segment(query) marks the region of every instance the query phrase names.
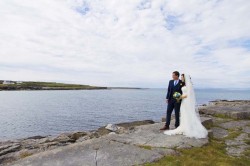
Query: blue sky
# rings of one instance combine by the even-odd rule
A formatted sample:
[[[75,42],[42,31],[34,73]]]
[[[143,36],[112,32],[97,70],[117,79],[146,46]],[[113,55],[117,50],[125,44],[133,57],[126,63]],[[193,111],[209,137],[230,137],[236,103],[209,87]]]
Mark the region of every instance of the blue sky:
[[[192,77],[194,83],[197,88],[250,88],[250,24],[249,20],[250,14],[250,1],[246,0],[191,0],[187,1],[179,0],[95,0],[39,0],[35,1],[29,0],[1,0],[0,5],[0,79],[35,81],[51,81],[86,84],[102,86],[121,86],[162,88],[166,87],[173,71],[177,70],[183,73],[189,73]]]

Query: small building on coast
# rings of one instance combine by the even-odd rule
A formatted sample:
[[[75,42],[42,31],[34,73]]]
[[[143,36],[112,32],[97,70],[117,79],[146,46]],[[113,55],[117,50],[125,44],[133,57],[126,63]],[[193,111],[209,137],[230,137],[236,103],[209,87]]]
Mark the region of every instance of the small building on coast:
[[[2,84],[15,84],[15,82],[13,81],[8,80],[4,80]]]

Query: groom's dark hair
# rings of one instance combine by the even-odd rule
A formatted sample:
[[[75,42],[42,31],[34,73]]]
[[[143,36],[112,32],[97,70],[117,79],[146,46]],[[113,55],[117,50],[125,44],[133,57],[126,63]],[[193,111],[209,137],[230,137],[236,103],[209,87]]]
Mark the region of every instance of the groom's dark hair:
[[[177,76],[179,77],[180,75],[181,74],[177,71],[172,72]]]

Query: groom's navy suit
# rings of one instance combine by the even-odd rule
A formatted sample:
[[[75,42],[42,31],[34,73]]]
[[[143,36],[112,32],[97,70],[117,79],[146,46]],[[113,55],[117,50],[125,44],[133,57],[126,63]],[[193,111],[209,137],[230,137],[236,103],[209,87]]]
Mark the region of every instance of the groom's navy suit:
[[[176,92],[180,92],[178,93],[182,94],[181,87],[182,89],[183,84],[181,80],[178,80],[178,82],[175,86],[174,83],[175,80],[170,80],[169,82],[167,96],[166,94],[166,99],[168,99],[168,103],[166,119],[166,124],[164,124],[168,127],[170,125],[171,115],[173,111],[174,108],[175,112],[175,127],[178,127],[180,123],[179,117],[180,115],[180,109],[181,101],[177,102],[177,100],[173,98],[173,94]]]

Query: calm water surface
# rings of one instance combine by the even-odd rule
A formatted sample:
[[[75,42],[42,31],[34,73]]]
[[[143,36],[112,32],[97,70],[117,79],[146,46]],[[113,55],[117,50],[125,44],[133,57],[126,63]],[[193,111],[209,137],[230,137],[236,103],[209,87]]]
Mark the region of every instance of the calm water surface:
[[[166,90],[164,89],[125,90],[115,89],[117,90],[83,90],[73,91],[69,90],[61,91],[0,91],[0,140],[20,138],[37,135],[54,135],[62,133],[62,132],[91,130],[96,129],[109,123],[115,123],[126,122],[149,119],[156,121],[160,121],[161,117],[165,116],[166,106],[165,100]],[[239,99],[245,99],[250,100],[250,90],[246,91],[234,90],[206,90],[196,90],[196,95],[198,104],[203,104],[209,101],[219,99],[226,99],[230,100]]]

